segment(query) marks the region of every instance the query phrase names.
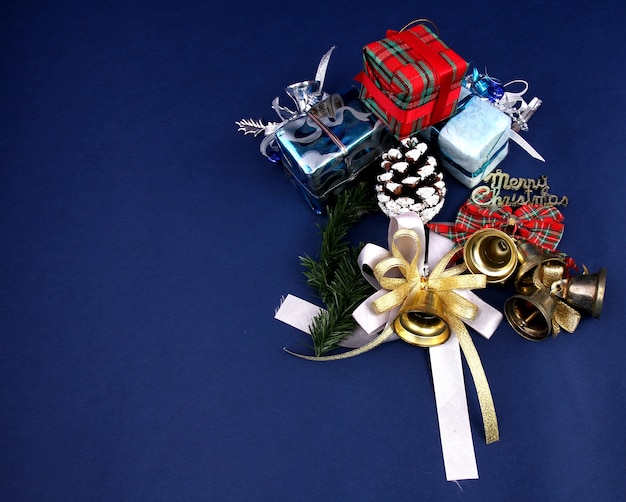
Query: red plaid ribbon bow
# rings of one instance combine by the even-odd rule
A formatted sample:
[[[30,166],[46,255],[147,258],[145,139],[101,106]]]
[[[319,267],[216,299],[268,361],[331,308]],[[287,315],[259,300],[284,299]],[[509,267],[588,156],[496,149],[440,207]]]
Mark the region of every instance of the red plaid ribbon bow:
[[[514,210],[509,206],[498,207],[478,205],[469,200],[461,207],[454,223],[431,223],[426,226],[438,233],[447,237],[463,246],[472,233],[483,228],[512,229],[512,235],[547,251],[555,252],[563,234],[564,226],[562,222],[564,218],[560,211],[555,207],[530,205],[523,205]]]

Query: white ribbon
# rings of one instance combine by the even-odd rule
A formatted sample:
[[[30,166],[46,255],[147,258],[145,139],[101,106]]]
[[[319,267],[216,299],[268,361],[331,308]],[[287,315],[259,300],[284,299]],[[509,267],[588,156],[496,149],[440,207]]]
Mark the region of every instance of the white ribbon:
[[[509,138],[515,142],[530,155],[534,158],[541,161],[545,162],[545,159],[538,153],[536,149],[529,144],[521,135],[511,128],[509,131]]]

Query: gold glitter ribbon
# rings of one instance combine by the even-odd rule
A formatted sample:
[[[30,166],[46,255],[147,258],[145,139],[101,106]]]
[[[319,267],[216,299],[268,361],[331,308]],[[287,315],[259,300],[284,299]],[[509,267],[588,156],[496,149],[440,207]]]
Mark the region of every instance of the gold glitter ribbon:
[[[486,287],[486,276],[482,274],[463,274],[466,270],[465,263],[447,268],[450,261],[458,253],[459,248],[452,249],[437,263],[430,274],[426,276],[420,273],[418,264],[421,244],[418,234],[411,229],[401,228],[395,232],[392,241],[391,256],[380,261],[374,268],[374,275],[383,289],[390,291],[372,303],[374,310],[380,314],[402,306],[419,290],[427,289],[437,294],[441,299],[444,306],[442,314],[457,337],[462,351],[469,367],[476,388],[484,424],[486,442],[491,443],[499,440],[499,431],[495,409],[489,385],[478,353],[463,321],[474,319],[479,311],[477,306],[454,291],[460,289],[467,290]],[[339,354],[326,356],[307,356],[288,351],[291,354],[304,359],[318,361],[338,360],[356,356],[369,351],[382,343],[394,334],[392,321],[378,336],[362,347]],[[400,250],[400,240],[405,240],[403,248],[413,248],[408,260]]]
[[[553,336],[557,336],[562,330],[572,333],[575,331],[581,318],[581,313],[566,303],[558,297],[552,296],[555,301],[555,310],[551,321]],[[533,274],[533,282],[536,287],[546,289],[550,292],[550,286],[556,281],[560,280],[564,275],[565,269],[563,265],[559,264],[545,264],[537,267]]]
[[[457,289],[473,289],[486,287],[486,276],[479,274],[458,275],[467,270],[465,264],[459,265],[446,269],[451,259],[460,250],[456,248],[451,250],[441,259],[428,276],[422,275],[419,270],[418,263],[421,245],[418,235],[413,229],[401,228],[395,232],[392,241],[391,257],[384,259],[374,267],[374,275],[382,288],[390,291],[373,303],[373,308],[378,314],[383,313],[403,304],[419,290],[426,289],[437,293],[441,298],[447,310],[455,316],[470,320],[475,318],[478,310],[476,306],[468,300],[453,291]],[[407,240],[414,248],[409,262],[400,250],[400,240]],[[395,278],[387,274],[401,275]]]

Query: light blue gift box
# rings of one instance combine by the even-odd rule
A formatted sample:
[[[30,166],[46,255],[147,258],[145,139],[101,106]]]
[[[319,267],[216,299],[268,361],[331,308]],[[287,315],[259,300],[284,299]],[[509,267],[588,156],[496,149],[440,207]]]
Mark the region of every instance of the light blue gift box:
[[[454,177],[466,186],[473,188],[502,161],[508,153],[509,138],[511,127],[511,120],[509,116],[496,108],[486,100],[470,93],[467,89],[462,88],[457,112],[449,119],[419,133],[437,149],[441,165]]]

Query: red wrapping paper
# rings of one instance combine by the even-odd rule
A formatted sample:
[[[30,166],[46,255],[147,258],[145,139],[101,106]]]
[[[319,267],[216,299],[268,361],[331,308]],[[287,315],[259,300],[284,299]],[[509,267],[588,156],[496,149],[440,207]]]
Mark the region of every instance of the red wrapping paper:
[[[384,39],[366,45],[363,49],[364,69],[356,78],[361,84],[360,98],[389,128],[400,139],[414,134],[451,116],[455,111],[459,96],[462,80],[469,66],[467,62],[452,50],[427,27],[422,24],[403,31],[388,31]]]

